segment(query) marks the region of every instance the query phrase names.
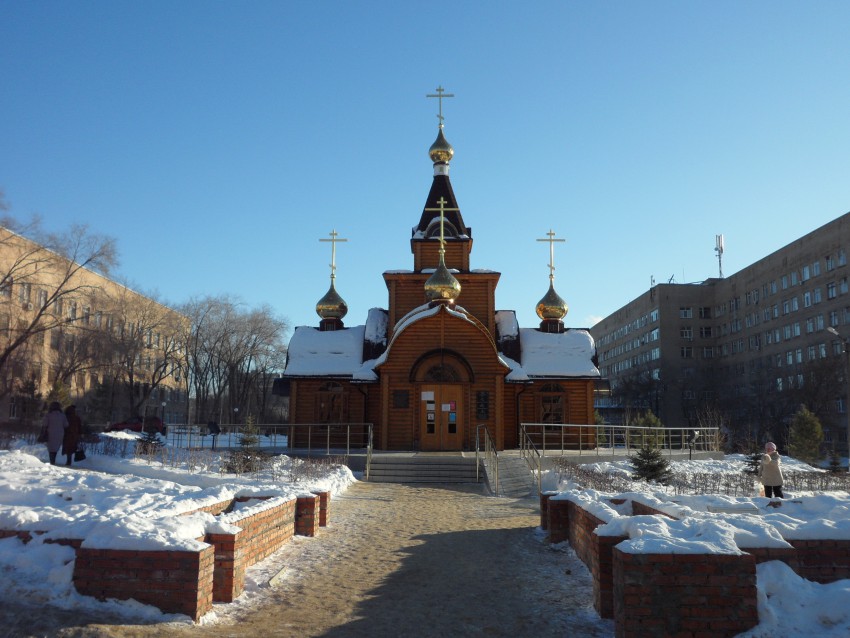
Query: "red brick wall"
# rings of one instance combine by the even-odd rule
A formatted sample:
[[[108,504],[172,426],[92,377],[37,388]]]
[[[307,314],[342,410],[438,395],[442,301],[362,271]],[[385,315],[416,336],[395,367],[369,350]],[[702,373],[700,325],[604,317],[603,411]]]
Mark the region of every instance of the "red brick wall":
[[[216,602],[230,602],[239,596],[244,589],[245,575],[247,568],[275,552],[294,535],[295,527],[295,511],[296,501],[292,499],[278,505],[240,517],[236,514],[230,514],[227,518],[228,522],[241,528],[236,534],[208,533],[204,540],[215,548],[215,563],[213,595]]]
[[[758,625],[755,559],[752,555],[694,554],[630,554],[614,549],[614,601],[615,633],[618,638],[644,638],[648,636],[710,636],[714,638],[731,637]]]
[[[304,494],[297,497],[296,511],[295,516],[295,533],[304,536],[315,536],[319,530],[319,521],[320,499],[318,495],[311,494],[311,495]]]
[[[570,527],[569,508],[570,502],[566,500],[554,499],[548,499],[547,506],[547,525],[548,533],[547,540],[551,543],[559,543],[569,539]]]
[[[850,540],[789,540],[788,542],[796,549],[798,566],[795,570],[797,574],[806,579],[821,583],[827,583],[850,578]]]
[[[632,500],[631,502],[632,512],[633,515],[659,515],[676,520],[676,518],[670,515],[660,511],[640,502]]]
[[[328,525],[330,514],[330,507],[331,493],[328,491],[317,491],[313,493],[319,496],[319,526],[324,527]]]
[[[77,592],[103,600],[114,598],[121,600],[133,598],[143,603],[155,606],[167,613],[178,613],[187,615],[196,622],[212,608],[213,594],[214,548],[209,546],[197,551],[144,551],[80,548],[76,552],[73,580]]]
[[[558,493],[554,491],[548,491],[539,493],[540,521],[541,529],[548,530],[548,502],[551,497]]]

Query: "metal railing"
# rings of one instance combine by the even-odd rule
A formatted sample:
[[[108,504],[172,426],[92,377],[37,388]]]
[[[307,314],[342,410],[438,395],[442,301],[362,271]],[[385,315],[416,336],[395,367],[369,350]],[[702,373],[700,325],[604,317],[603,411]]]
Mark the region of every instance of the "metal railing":
[[[494,495],[499,496],[499,473],[498,454],[495,443],[486,425],[478,425],[476,432],[476,480],[480,483],[480,471],[481,465],[479,457],[482,441],[484,449],[483,454],[485,468],[490,468],[495,482],[490,486]],[[488,482],[490,477],[488,473]]]
[[[528,431],[525,427],[526,424],[521,424],[519,436],[520,441],[520,455],[526,462],[529,468],[536,476],[538,494],[542,492],[542,454],[531,438]]]
[[[521,449],[534,449],[541,458],[546,456],[546,451],[566,454],[606,456],[630,456],[633,450],[651,444],[671,454],[675,451],[684,452],[720,452],[720,428],[684,428],[607,425],[521,423],[520,428]]]
[[[253,426],[257,439],[256,447],[263,449],[276,449],[297,452],[350,455],[354,451],[361,451],[367,455],[367,460],[371,460],[371,455],[373,440],[373,423],[312,423],[310,424],[257,424]],[[208,425],[192,424],[169,424],[166,428],[166,444],[172,447],[191,449],[224,449],[241,447],[246,425],[221,425],[217,433],[213,434]],[[102,431],[104,428],[96,428],[92,430]]]

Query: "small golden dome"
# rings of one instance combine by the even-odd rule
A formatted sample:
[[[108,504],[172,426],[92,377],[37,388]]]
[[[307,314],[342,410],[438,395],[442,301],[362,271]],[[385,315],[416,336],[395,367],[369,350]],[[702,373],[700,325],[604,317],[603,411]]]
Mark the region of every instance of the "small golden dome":
[[[328,291],[316,304],[316,313],[323,319],[341,319],[347,314],[348,310],[346,302],[342,299],[335,289],[334,283],[332,279],[331,285]]]
[[[553,282],[550,281],[549,289],[545,296],[539,301],[536,307],[536,312],[539,318],[543,320],[562,320],[567,314],[569,309],[567,303],[555,292]]]
[[[435,271],[426,281],[424,286],[426,298],[430,301],[439,301],[441,300],[452,301],[456,300],[459,295],[461,290],[461,286],[459,282],[447,269],[441,256],[440,263],[438,267]]]
[[[443,132],[442,127],[440,127],[437,138],[431,146],[429,150],[429,156],[434,163],[449,163],[453,157],[454,151],[452,147],[445,138]]]

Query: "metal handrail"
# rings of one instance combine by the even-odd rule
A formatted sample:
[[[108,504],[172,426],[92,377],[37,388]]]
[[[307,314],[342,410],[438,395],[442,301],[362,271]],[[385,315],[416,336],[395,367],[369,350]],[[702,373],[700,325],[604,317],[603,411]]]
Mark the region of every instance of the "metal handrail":
[[[525,424],[520,424],[520,456],[525,460],[531,471],[535,472],[537,479],[538,493],[542,493],[542,457],[541,453],[530,437]]]
[[[607,455],[630,455],[633,448],[638,448],[649,442],[672,455],[674,450],[705,451],[716,452],[720,451],[720,429],[716,427],[702,428],[683,427],[679,428],[616,425],[528,423],[521,423],[520,428],[521,449],[525,444],[525,439],[537,448],[541,457],[545,457],[547,450],[563,453],[567,451],[575,452],[580,456],[584,454]]]
[[[260,434],[257,448],[285,448],[292,451],[298,450],[310,453],[321,450],[329,456],[336,448],[332,447],[334,430],[337,432],[336,442],[344,441],[338,449],[346,455],[350,455],[353,449],[365,449],[368,463],[371,459],[373,443],[373,423],[311,423],[309,424],[257,424],[253,426]],[[167,425],[166,432],[167,443],[172,447],[199,448],[232,448],[239,447],[245,425],[220,425],[220,432],[214,435],[209,433],[208,426],[197,424]],[[303,437],[305,427],[307,447],[296,445],[296,439]],[[318,448],[314,448],[314,430],[322,442]],[[355,443],[359,439],[363,444]]]
[[[493,472],[495,480],[495,486],[493,490],[494,495],[499,496],[499,475],[498,452],[493,438],[486,425],[478,425],[476,432],[476,480],[480,481],[479,471],[480,471],[479,453],[481,440],[483,439],[484,445],[484,461],[485,467],[493,468]]]

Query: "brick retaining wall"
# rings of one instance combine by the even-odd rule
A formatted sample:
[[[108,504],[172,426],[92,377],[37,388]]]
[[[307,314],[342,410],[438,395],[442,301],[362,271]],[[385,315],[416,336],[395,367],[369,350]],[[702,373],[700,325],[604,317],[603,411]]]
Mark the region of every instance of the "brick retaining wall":
[[[554,498],[552,493],[543,493],[541,497],[541,516],[545,506],[549,542],[556,543],[568,540],[576,555],[585,563],[593,578],[594,607],[602,618],[614,618],[617,638],[635,638],[647,636],[734,636],[758,624],[756,596],[756,564],[771,560],[782,560],[804,579],[824,583],[850,578],[850,540],[789,540],[790,548],[745,548],[740,555],[714,554],[629,554],[614,547],[628,538],[619,536],[601,536],[594,531],[604,522],[574,501]],[[632,515],[657,515],[676,518],[637,501],[631,501]]]
[[[709,636],[713,638],[731,637],[758,625],[755,559],[751,554],[639,554],[627,553],[614,548],[614,605],[615,633],[618,638],[636,637]]]
[[[208,533],[198,540],[208,544],[197,551],[141,550],[125,550],[81,548],[82,539],[54,539],[49,542],[74,546],[76,554],[73,577],[74,586],[79,593],[103,600],[113,598],[121,600],[134,599],[157,607],[164,612],[185,614],[196,622],[211,609],[213,602],[230,602],[240,595],[244,588],[245,575],[247,568],[274,553],[296,533],[315,537],[319,527],[328,524],[330,515],[330,492],[321,492],[285,500],[258,511],[246,508],[244,516],[235,511],[226,515],[226,521],[240,529],[234,533]],[[225,500],[180,515],[204,512],[219,515],[232,509],[234,500]],[[26,544],[38,531],[0,530],[0,538],[16,537]],[[274,497],[240,497],[239,502]]]
[[[113,598],[121,600],[132,599],[158,607],[164,612],[185,614],[196,622],[211,609],[213,600],[213,575],[215,555],[212,545],[197,551],[145,551],[79,548],[76,552],[73,581],[78,593],[102,600]]]

